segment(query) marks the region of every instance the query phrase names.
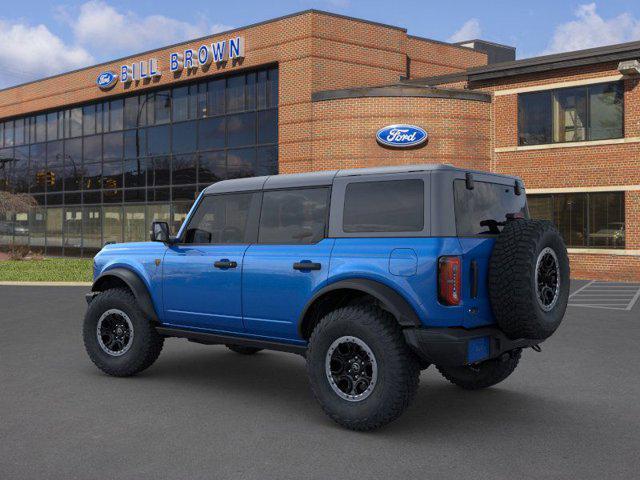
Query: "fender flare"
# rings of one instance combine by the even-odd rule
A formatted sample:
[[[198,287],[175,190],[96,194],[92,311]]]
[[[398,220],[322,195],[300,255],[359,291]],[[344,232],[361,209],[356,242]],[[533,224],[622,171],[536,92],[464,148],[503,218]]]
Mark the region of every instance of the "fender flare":
[[[146,317],[151,319],[157,323],[159,320],[154,305],[148,290],[145,284],[139,275],[128,269],[118,267],[106,271],[99,276],[93,283],[91,290],[94,292],[102,291],[101,286],[108,278],[113,277],[117,278],[125,283],[132,292],[138,305]]]
[[[341,289],[346,289],[357,290],[372,296],[381,302],[386,308],[397,320],[398,324],[404,327],[417,327],[423,324],[414,309],[405,298],[392,288],[375,280],[363,279],[352,279],[342,280],[328,285],[319,290],[306,304],[298,320],[298,328],[300,335],[304,319],[309,309],[317,299],[329,292]]]

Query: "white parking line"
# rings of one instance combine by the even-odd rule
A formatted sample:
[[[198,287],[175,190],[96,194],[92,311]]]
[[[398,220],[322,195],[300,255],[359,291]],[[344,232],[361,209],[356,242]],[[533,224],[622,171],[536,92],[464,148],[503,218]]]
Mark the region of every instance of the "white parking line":
[[[610,283],[594,281],[590,281],[574,292],[569,297],[569,306],[631,311],[640,298],[640,284],[616,283]]]

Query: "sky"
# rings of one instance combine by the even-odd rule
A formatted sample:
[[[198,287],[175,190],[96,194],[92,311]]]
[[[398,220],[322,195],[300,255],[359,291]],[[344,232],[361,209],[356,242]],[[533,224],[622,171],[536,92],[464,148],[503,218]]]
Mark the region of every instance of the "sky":
[[[501,0],[454,0],[450,2],[426,0],[270,0],[238,0],[232,1],[204,0],[83,0],[2,0],[0,8],[0,89],[17,84],[170,44],[312,8],[338,13],[406,28],[409,34],[452,42],[478,38],[515,46],[518,58],[568,51],[636,40],[640,40],[640,0],[599,0],[595,1],[539,0],[535,1]]]

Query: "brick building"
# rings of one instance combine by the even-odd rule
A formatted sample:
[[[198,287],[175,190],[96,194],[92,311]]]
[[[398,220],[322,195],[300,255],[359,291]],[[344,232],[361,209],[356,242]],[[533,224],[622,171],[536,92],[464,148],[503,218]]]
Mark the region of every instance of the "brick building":
[[[526,181],[532,215],[554,219],[569,244],[575,276],[640,280],[640,89],[634,69],[618,70],[620,62],[640,58],[640,42],[517,61],[514,48],[474,39],[457,45],[409,35],[402,28],[311,10],[21,85],[0,91],[0,189],[30,194],[39,206],[0,217],[0,245],[28,244],[54,255],[93,255],[105,241],[144,240],[152,220],[163,219],[179,225],[198,192],[208,184],[224,178],[342,168],[436,162],[518,175]],[[416,125],[427,131],[429,140],[419,149],[391,149],[376,142],[376,133],[381,127],[400,123]]]

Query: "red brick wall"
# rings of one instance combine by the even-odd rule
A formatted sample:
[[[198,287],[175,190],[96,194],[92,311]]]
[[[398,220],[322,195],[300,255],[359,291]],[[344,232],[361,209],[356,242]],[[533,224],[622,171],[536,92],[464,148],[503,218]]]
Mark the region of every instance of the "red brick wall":
[[[416,37],[408,36],[407,40],[406,53],[410,60],[410,78],[418,78],[460,72],[464,71],[468,68],[487,64],[487,55],[469,48],[445,44],[438,42]]]
[[[314,124],[313,129],[313,170],[421,163],[449,163],[470,168],[483,168],[489,161],[490,123],[490,103],[455,99],[403,97],[374,97],[324,101],[313,103]],[[382,127],[393,123],[406,123],[420,125],[428,132],[430,142],[423,148],[405,150],[391,149],[380,146],[375,139],[376,132]]]
[[[555,188],[570,187],[577,188],[640,185],[640,142],[628,143],[511,151],[492,152],[491,170],[498,172],[517,175],[523,178],[528,188]],[[619,279],[640,281],[640,256],[574,253],[570,255],[573,272],[577,278]],[[494,91],[580,80],[614,76],[619,74],[616,64],[604,64],[501,79],[492,83],[487,82],[470,85],[475,89]],[[496,148],[515,148],[517,144],[517,117],[518,113],[517,94],[494,96],[492,111],[493,118],[492,137]],[[624,82],[625,90],[625,139],[632,140],[640,136],[640,80],[626,78]],[[640,192],[629,191],[625,193],[626,217],[626,250],[640,250]]]

